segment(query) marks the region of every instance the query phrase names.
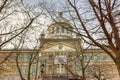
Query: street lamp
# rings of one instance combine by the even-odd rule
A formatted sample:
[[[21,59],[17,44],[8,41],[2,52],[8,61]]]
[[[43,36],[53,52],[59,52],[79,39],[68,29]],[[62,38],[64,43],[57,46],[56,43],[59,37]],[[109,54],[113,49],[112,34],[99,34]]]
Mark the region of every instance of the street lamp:
[[[39,72],[40,64],[40,60],[39,62],[41,55],[41,53],[39,53],[37,59],[36,71],[35,80],[39,80],[40,76],[39,77]]]
[[[42,64],[41,63],[41,67],[40,70],[41,68],[40,72],[41,78],[43,78],[44,70],[44,66],[46,65]]]

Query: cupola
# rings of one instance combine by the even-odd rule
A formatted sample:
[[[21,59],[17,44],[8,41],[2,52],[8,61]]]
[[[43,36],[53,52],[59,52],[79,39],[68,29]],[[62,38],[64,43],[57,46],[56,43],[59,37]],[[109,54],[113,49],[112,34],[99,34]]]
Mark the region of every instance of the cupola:
[[[49,24],[48,30],[49,34],[49,38],[72,38],[72,31],[73,29],[69,21],[68,19],[67,21],[67,19],[63,17],[63,13],[61,12],[59,12],[58,15],[58,17],[54,19],[50,25]]]

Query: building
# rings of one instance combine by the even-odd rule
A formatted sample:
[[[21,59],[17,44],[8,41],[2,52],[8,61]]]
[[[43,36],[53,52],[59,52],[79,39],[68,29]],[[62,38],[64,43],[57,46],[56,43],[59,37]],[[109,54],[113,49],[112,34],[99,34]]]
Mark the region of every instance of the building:
[[[4,55],[9,55],[9,53],[13,53],[10,59],[6,63],[11,67],[4,67],[6,68],[10,68],[7,70],[12,70],[7,72],[6,71],[6,75],[2,75],[3,79],[1,80],[20,80],[20,79],[16,65],[16,54],[20,56],[18,57],[19,63],[19,65],[23,75],[26,79],[28,76],[29,68],[28,64],[29,66],[30,61],[32,62],[31,66],[31,70],[30,74],[31,76],[31,80],[35,80],[34,79],[39,77],[40,78],[48,79],[51,78],[56,80],[60,78],[61,79],[72,79],[81,78],[81,76],[83,68],[84,68],[85,74],[88,80],[95,80],[96,76],[97,76],[104,79],[102,80],[115,80],[117,73],[116,67],[112,60],[103,50],[97,49],[89,49],[85,50],[81,48],[81,37],[78,35],[76,35],[76,37],[72,35],[73,28],[69,21],[63,17],[61,11],[58,15],[57,19],[51,23],[48,27],[49,36],[48,34],[47,38],[43,32],[40,37],[40,41],[41,45],[40,44],[40,49],[32,50],[8,50],[1,50],[0,53],[4,53]],[[36,76],[34,75],[37,74]]]

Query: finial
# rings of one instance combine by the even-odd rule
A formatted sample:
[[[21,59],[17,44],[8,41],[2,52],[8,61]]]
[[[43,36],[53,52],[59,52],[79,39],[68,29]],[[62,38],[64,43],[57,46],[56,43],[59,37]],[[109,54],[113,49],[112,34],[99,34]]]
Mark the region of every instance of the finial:
[[[62,12],[58,12],[58,16],[62,17],[63,13]]]
[[[44,29],[43,30],[41,34],[41,37],[42,39],[45,38]]]

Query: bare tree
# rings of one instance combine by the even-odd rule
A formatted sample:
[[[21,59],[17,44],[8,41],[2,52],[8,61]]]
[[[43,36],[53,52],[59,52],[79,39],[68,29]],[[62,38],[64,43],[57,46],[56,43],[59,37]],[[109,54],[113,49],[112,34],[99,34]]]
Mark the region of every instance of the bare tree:
[[[82,36],[82,39],[87,43],[103,50],[112,58],[116,65],[120,76],[120,35],[119,20],[119,16],[120,14],[119,9],[120,7],[119,0],[88,0],[84,1],[70,0],[67,0],[62,2],[66,3],[66,5],[63,5],[63,7],[64,9],[60,11],[66,12],[66,14],[69,19],[72,23],[74,27],[74,31],[71,32],[73,32],[80,36]],[[53,11],[51,10],[55,8],[53,4],[51,7],[52,8],[47,8],[48,6],[43,5],[46,10],[50,15],[54,21],[55,14],[54,16],[54,13],[57,11]],[[51,13],[53,13],[53,14],[52,16]],[[59,3],[58,7],[60,5]],[[92,40],[92,44],[91,42]]]
[[[75,0],[73,2],[69,0],[67,0],[69,5],[70,5],[72,9],[75,14],[74,13],[75,17],[73,18],[76,18],[81,25],[77,27],[79,28],[76,29],[80,28],[84,31],[85,35],[79,30],[79,35],[89,39],[95,44],[92,44],[98,46],[98,47],[106,52],[114,61],[117,67],[119,74],[120,76],[120,58],[119,60],[120,56],[120,40],[119,25],[119,21],[118,21],[119,19],[116,20],[116,19],[119,15],[118,9],[119,7],[119,0],[97,0],[99,1],[91,0],[87,0],[88,4],[90,8],[89,8],[92,14],[92,16],[88,19],[85,17],[83,17],[83,14],[85,14],[85,13],[89,15],[89,11],[88,13],[86,9],[86,11],[82,14],[79,9],[77,5],[80,4]],[[94,26],[94,24],[92,25],[93,24],[89,25],[86,24],[90,22],[89,21],[96,23],[98,24]],[[95,35],[99,35],[101,37],[95,37]],[[70,13],[72,16],[71,12]],[[91,26],[93,27],[90,27]]]
[[[25,33],[29,34],[30,30],[34,29],[32,30],[34,30],[35,26],[38,27],[38,25],[34,25],[39,23],[36,23],[36,19],[37,21],[38,17],[42,15],[42,9],[41,11],[37,11],[37,13],[35,10],[37,6],[33,6],[35,7],[26,4],[25,2],[24,4],[24,0],[1,0],[0,3],[0,47],[1,51],[0,49],[1,52],[2,48],[6,46],[7,45],[11,44],[11,42],[17,44],[15,43],[21,39],[18,38],[21,38],[24,34]],[[5,55],[3,58],[1,55],[2,59],[0,61],[0,66],[2,66],[12,55],[12,53],[8,55]],[[39,25],[40,26],[41,26],[40,22]],[[24,39],[23,37],[22,39]]]
[[[33,48],[31,52],[31,49],[27,49],[28,52],[26,53],[24,53],[24,49],[25,50],[23,46],[25,45],[25,40],[27,40],[23,38],[27,37],[24,33],[22,37],[20,37],[19,43],[16,45],[15,43],[11,43],[14,45],[14,51],[13,49],[14,53],[13,52],[14,55],[11,56],[14,56],[15,54],[15,59],[14,58],[15,62],[13,63],[16,63],[15,67],[16,67],[21,79],[22,80],[29,80],[34,79],[35,74],[36,76],[35,72],[33,73],[32,74],[32,70],[31,72],[33,66],[31,65],[35,65],[36,67],[37,61],[36,59],[39,53],[38,46],[37,48],[39,40],[38,42],[37,40],[36,47],[35,45],[34,50]],[[24,56],[24,57],[21,56],[25,55]],[[25,68],[22,67],[23,65],[24,67]],[[27,70],[27,72],[24,71]]]
[[[95,78],[99,80],[103,79],[106,78],[104,79],[108,79],[115,76],[111,75],[113,74],[109,74],[109,70],[111,69],[111,66],[106,66],[110,64],[108,64],[102,63],[104,62],[102,58],[103,58],[103,55],[105,55],[103,50],[103,53],[101,54],[101,58],[100,60],[100,55],[98,53],[96,55],[95,51],[97,51],[92,48],[89,48],[92,46],[88,46],[85,50],[85,47],[83,50],[83,45],[81,47],[79,44],[75,45],[75,42],[73,45],[75,46],[76,52],[75,52],[76,54],[69,56],[68,59],[67,63],[71,64],[74,63],[75,65],[74,69],[72,68],[67,64],[66,65],[63,59],[59,57],[58,59],[61,64],[63,64],[63,65],[68,72],[73,76],[79,79],[84,80],[91,79],[95,79]],[[83,44],[85,43],[81,43]],[[97,56],[99,55],[99,57]]]

